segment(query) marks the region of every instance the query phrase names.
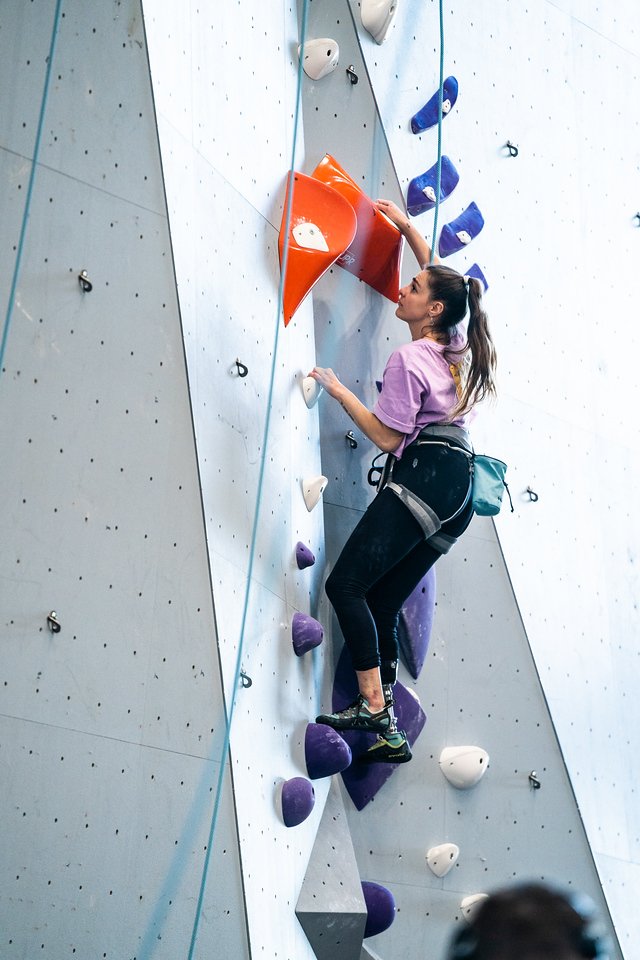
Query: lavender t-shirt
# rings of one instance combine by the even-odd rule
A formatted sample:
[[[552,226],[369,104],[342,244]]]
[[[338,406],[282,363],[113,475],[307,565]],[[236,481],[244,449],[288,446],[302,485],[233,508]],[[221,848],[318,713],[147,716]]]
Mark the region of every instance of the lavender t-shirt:
[[[406,435],[393,452],[397,456],[401,455],[405,447],[415,439],[422,428],[429,424],[448,422],[464,427],[467,420],[466,414],[449,422],[449,416],[457,401],[456,383],[457,369],[444,354],[465,346],[466,336],[458,331],[447,346],[427,338],[422,338],[403,345],[392,353],[385,368],[381,392],[373,411],[382,423]]]

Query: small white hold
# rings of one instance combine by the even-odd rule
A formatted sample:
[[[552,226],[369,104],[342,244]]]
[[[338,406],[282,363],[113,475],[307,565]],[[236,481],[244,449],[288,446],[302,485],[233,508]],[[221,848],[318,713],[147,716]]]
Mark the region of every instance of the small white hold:
[[[319,501],[328,483],[328,478],[321,476],[308,479],[303,479],[302,486],[304,500],[308,511],[311,512]]]
[[[445,843],[431,848],[427,852],[427,863],[432,872],[438,877],[444,877],[454,866],[458,859],[460,851],[458,846],[452,843]]]
[[[466,745],[462,746],[444,748],[440,755],[439,762],[442,773],[453,786],[462,789],[468,789],[472,787],[479,781],[486,771],[489,761],[489,755],[485,750],[477,746]]]
[[[303,378],[302,383],[302,389],[305,402],[307,407],[311,408],[315,405],[323,390],[322,386],[311,376]]]
[[[335,70],[339,62],[339,44],[331,38],[318,38],[306,42],[304,46],[304,52],[302,65],[305,72],[309,78],[317,81],[323,78]],[[302,47],[298,46],[298,56],[300,57]]]
[[[380,45],[386,40],[397,11],[398,0],[361,0],[361,17],[363,26],[371,35],[375,41]]]
[[[329,248],[323,233],[317,225],[310,221],[302,221],[295,226],[292,230],[293,237],[299,246],[305,248],[318,250],[324,252],[328,252]]]
[[[432,185],[427,185],[422,191],[426,198],[432,202],[436,202],[436,195],[435,190]]]
[[[466,231],[462,230],[456,233],[458,240],[465,245],[471,242],[472,238],[470,234]]]
[[[461,901],[460,906],[463,917],[467,922],[471,922],[475,914],[479,908],[482,902],[488,898],[488,895],[483,893],[477,893],[466,897]]]
[[[443,114],[447,114],[450,112],[452,105],[450,100],[448,99],[444,99],[442,105],[442,110]]]

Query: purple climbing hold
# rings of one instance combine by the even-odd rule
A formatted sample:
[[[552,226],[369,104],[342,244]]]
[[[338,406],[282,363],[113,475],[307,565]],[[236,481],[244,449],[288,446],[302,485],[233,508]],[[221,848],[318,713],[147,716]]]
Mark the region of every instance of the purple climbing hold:
[[[344,771],[352,761],[351,749],[344,738],[329,726],[309,722],[306,729],[305,738],[305,757],[308,774],[312,780],[323,778]]]
[[[375,734],[352,730],[342,731],[341,735],[349,746],[354,759],[350,766],[342,771],[343,782],[357,810],[361,810],[372,800],[385,783],[398,769],[399,765],[390,763],[371,763],[361,758],[375,741]],[[410,744],[414,745],[426,722],[426,716],[415,693],[398,681],[394,686],[394,709],[399,728],[405,731]],[[332,709],[337,710],[352,702],[358,694],[357,680],[347,651],[344,647],[337,664],[332,697]]]
[[[395,900],[391,891],[377,883],[369,881],[362,881],[361,885],[367,910],[367,917],[364,934],[365,939],[383,932],[390,927],[395,918],[396,910]]]
[[[288,780],[283,784],[281,798],[283,819],[285,826],[290,827],[296,826],[306,820],[313,809],[315,802],[315,791],[310,781],[303,777],[295,777]]]
[[[407,208],[410,215],[415,216],[421,213],[434,208],[436,204],[437,174],[437,164],[434,164],[429,170],[410,181],[407,196]],[[444,201],[453,192],[459,181],[459,175],[450,159],[446,156],[442,156],[441,160],[440,183],[440,202]]]
[[[432,567],[418,584],[405,603],[401,610],[398,626],[398,639],[403,660],[409,672],[414,679],[418,678],[423,667],[427,652],[434,619],[436,595],[436,578],[435,567]]]
[[[304,569],[313,565],[316,559],[312,551],[303,542],[298,542],[296,545],[296,561],[299,569]]]
[[[446,257],[461,250],[473,240],[481,231],[484,225],[484,219],[476,203],[472,201],[466,209],[454,220],[443,226],[439,239],[438,250],[441,257]]]
[[[414,134],[420,133],[438,123],[439,115],[439,88],[430,99],[411,119],[411,129]],[[458,94],[458,83],[456,77],[450,76],[443,81],[442,111],[443,119],[451,110],[456,102]]]
[[[488,283],[481,269],[477,263],[474,263],[466,272],[466,276],[477,278],[483,285],[485,293],[488,289]]]
[[[322,642],[324,634],[322,625],[312,617],[298,612],[293,614],[292,627],[292,641],[295,654],[300,657],[310,650],[317,646]]]

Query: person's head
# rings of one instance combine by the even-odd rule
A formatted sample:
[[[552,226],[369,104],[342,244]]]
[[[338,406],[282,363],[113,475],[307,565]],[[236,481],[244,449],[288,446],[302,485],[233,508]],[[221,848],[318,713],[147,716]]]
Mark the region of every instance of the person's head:
[[[466,315],[468,304],[467,279],[450,267],[438,264],[425,267],[400,291],[398,308],[395,315],[408,322],[410,326],[415,325],[419,336],[431,335],[446,342],[453,334],[457,325]]]
[[[595,921],[591,904],[583,896],[579,899],[541,884],[518,884],[496,892],[483,901],[469,924],[464,926],[454,935],[446,960],[590,960],[606,960],[607,952],[605,941]]]
[[[418,273],[400,292],[396,315],[407,323],[414,339],[428,337],[448,345],[468,310],[467,345],[460,351],[451,351],[450,361],[454,363],[466,359],[462,389],[452,416],[459,416],[488,395],[495,395],[496,355],[488,324],[488,318],[482,307],[482,285],[476,277],[465,277],[450,267],[440,264],[430,264]]]

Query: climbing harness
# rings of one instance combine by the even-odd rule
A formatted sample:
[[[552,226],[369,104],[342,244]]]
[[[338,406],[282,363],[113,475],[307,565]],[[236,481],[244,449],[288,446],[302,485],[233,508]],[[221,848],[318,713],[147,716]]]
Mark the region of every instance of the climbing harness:
[[[388,487],[404,504],[418,522],[427,540],[437,535],[436,548],[446,553],[455,540],[439,533],[441,527],[459,517],[471,501],[474,513],[483,516],[495,516],[500,510],[505,489],[513,512],[514,508],[508,486],[504,478],[507,466],[504,462],[490,456],[474,452],[467,432],[462,428],[451,425],[433,424],[424,428],[413,442],[404,450],[401,459],[389,453],[383,467],[376,463],[383,454],[377,454],[368,473],[368,483],[376,486],[379,492]],[[418,463],[420,448],[439,446],[466,457],[468,466],[468,485],[466,495],[458,508],[444,519],[405,482],[401,482],[394,472],[403,461],[413,456],[412,466],[419,469],[422,465]]]

